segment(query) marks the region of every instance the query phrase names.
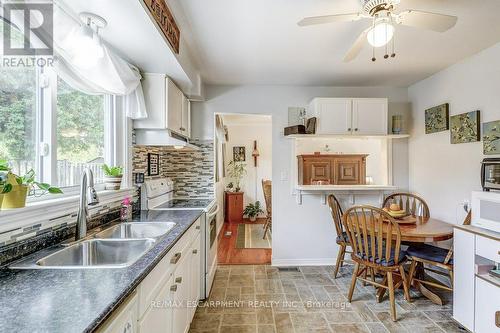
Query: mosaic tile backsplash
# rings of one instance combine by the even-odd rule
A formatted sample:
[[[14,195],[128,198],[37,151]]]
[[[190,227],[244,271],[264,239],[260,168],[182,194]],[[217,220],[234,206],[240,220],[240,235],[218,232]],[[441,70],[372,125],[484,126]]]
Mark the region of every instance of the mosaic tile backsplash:
[[[134,146],[133,163],[133,172],[145,173],[145,179],[165,177],[171,178],[175,184],[175,196],[182,197],[214,197],[214,173],[213,168],[214,162],[213,143],[208,141],[199,142],[192,142],[201,149],[194,151],[173,150],[167,147],[147,146]],[[147,175],[147,159],[148,153],[156,153],[160,155],[160,175],[151,177]]]

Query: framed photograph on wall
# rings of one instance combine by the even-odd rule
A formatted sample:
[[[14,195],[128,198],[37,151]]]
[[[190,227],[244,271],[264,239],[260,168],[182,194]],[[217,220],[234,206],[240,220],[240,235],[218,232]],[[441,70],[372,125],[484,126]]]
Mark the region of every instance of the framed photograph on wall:
[[[148,153],[148,175],[151,176],[155,176],[159,175],[160,159],[159,154],[153,153]]]
[[[439,132],[449,130],[449,105],[450,104],[447,103],[425,110],[425,133],[427,134]]]
[[[451,144],[467,143],[472,142],[477,142],[481,140],[480,133],[480,111],[474,111],[466,113],[450,116],[450,132]]]
[[[233,161],[238,162],[242,162],[246,160],[245,147],[243,146],[235,146],[237,147],[233,147]]]

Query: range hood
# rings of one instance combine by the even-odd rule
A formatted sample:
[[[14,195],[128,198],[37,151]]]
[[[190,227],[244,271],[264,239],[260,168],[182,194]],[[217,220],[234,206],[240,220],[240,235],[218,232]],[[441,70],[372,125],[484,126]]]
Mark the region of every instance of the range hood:
[[[166,146],[171,147],[176,149],[191,150],[199,150],[200,148],[193,144],[189,143],[189,140],[173,132],[164,129],[160,130],[152,129],[135,129],[136,137],[136,145],[162,146]]]

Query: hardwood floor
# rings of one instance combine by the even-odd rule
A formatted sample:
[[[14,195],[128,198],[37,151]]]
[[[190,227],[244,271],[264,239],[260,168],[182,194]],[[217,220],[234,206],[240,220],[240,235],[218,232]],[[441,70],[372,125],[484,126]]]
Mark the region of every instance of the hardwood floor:
[[[238,223],[224,223],[224,225],[219,239],[218,256],[218,263],[221,264],[271,264],[271,257],[272,249],[237,249],[236,247],[237,231]],[[264,224],[265,219],[257,219],[256,222],[243,221],[240,223],[255,223]],[[231,232],[231,236],[226,236],[226,232]]]

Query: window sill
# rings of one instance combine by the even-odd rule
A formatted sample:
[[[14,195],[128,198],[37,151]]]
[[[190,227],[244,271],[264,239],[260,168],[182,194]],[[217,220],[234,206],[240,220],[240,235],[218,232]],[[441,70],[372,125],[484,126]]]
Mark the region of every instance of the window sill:
[[[32,225],[38,221],[43,221],[78,212],[79,195],[71,195],[69,196],[62,196],[57,198],[51,199],[28,202],[25,208],[5,210],[0,211],[0,233],[6,232]],[[99,204],[91,209],[97,209],[101,206],[121,200],[128,196],[131,197],[136,193],[135,188],[129,188],[117,190],[104,190],[98,192]]]

